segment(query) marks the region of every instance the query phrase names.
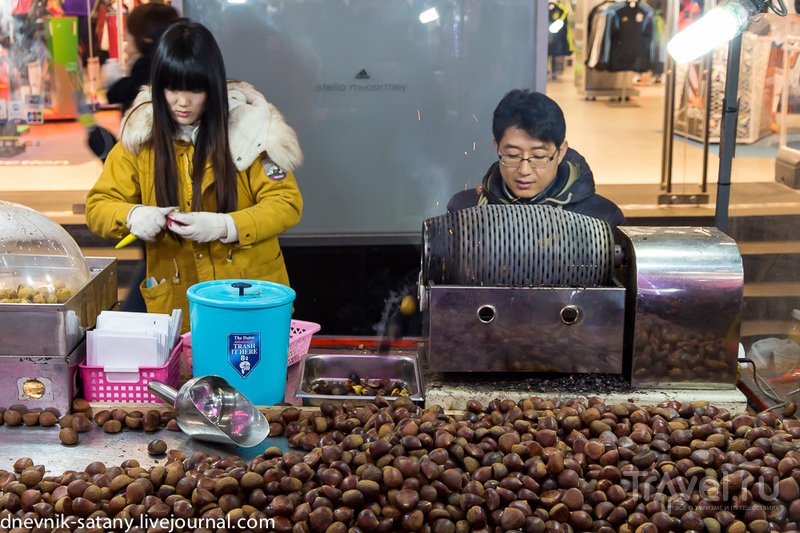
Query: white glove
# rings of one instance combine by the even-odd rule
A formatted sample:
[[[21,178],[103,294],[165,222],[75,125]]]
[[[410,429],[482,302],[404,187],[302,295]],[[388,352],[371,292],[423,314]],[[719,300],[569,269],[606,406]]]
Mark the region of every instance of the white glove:
[[[218,240],[227,243],[236,242],[238,238],[238,232],[232,217],[228,214],[207,212],[173,212],[168,217],[168,228],[176,234],[180,236],[194,241],[203,243]]]
[[[126,223],[129,229],[130,233],[143,240],[149,242],[153,242],[160,231],[166,227],[167,223],[166,214],[178,208],[175,207],[162,207],[138,205],[129,211]]]

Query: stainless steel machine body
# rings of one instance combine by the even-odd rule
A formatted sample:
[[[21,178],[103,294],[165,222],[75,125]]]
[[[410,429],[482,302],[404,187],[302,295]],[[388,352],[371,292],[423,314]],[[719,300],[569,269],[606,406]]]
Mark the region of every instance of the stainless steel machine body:
[[[54,407],[66,413],[74,396],[77,366],[85,353],[85,329],[94,326],[100,311],[112,309],[117,304],[117,260],[113,258],[90,258],[86,259],[90,270],[90,280],[63,304],[38,304],[0,303],[0,406],[7,407],[14,404],[23,404],[30,408],[39,407]],[[23,260],[33,260],[34,256],[23,256]]]
[[[423,226],[423,253],[419,284],[421,307],[424,313],[425,359],[428,370],[436,372],[508,371],[623,374],[636,387],[668,387],[734,388],[743,287],[742,260],[734,241],[714,228],[620,227],[613,234],[606,222],[545,206],[506,206],[482,206],[426,220]]]
[[[621,287],[544,288],[538,287],[469,287],[431,285],[428,289],[427,343],[426,350],[429,369],[438,372],[499,371],[526,371],[584,373],[622,373],[623,322],[625,290]]]
[[[615,236],[626,259],[617,272],[617,277],[627,287],[625,352],[632,385],[645,388],[735,388],[739,339],[743,298],[743,267],[740,252],[735,241],[715,228],[683,227],[618,227]]]
[[[508,205],[489,205],[450,213],[424,221],[424,245],[420,286],[425,328],[427,365],[430,370],[441,372],[466,371],[532,371],[622,373],[624,289],[613,281],[614,242],[612,232],[604,221],[547,206]]]

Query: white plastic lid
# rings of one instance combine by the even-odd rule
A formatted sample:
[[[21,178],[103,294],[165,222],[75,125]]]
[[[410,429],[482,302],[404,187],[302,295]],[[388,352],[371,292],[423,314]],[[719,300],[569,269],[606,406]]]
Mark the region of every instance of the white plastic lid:
[[[794,309],[792,312],[792,317],[797,320],[800,320],[800,309]]]

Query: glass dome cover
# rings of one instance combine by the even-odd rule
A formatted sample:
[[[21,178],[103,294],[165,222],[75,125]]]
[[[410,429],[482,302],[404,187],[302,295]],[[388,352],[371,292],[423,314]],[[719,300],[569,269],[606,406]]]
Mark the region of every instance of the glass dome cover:
[[[46,216],[30,208],[16,203],[0,201],[0,303],[64,303],[90,280],[90,272],[85,258],[76,242],[61,226]]]

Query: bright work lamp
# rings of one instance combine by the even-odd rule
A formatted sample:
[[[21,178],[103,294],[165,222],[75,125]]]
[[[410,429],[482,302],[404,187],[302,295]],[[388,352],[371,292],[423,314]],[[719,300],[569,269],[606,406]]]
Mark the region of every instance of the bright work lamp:
[[[667,50],[677,63],[686,63],[696,59],[717,47],[728,42],[747,28],[751,17],[759,13],[767,1],[749,0],[725,0],[713,8],[705,15],[672,38],[667,45]]]
[[[719,154],[719,168],[717,186],[715,217],[715,225],[721,232],[727,230],[732,160],[735,149],[739,107],[737,98],[742,37],[742,33],[749,25],[754,16],[761,12],[766,5],[778,15],[785,16],[787,12],[784,0],[725,0],[713,8],[701,18],[673,37],[667,45],[668,52],[677,63],[685,63],[695,60],[719,46],[729,42],[724,96],[722,106]]]

